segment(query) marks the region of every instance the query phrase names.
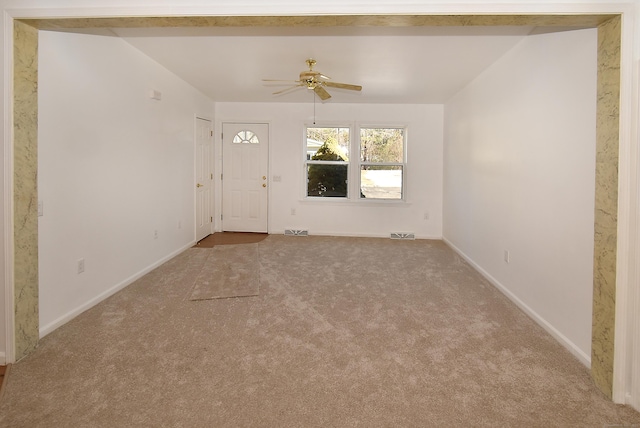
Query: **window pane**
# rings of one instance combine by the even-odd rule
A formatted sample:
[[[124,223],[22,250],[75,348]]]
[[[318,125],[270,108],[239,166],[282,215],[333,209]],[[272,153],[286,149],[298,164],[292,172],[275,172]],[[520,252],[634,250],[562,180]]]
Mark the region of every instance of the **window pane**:
[[[318,127],[316,128],[307,128],[307,160],[330,161],[349,161],[349,128],[336,128]]]
[[[388,128],[365,128],[360,130],[360,144],[361,162],[392,163],[403,163],[404,129]]]
[[[395,166],[382,166],[362,165],[360,182],[361,190],[361,198],[378,199],[402,199],[402,181],[403,167],[399,165]]]
[[[307,164],[307,178],[308,185],[307,196],[322,197],[347,197],[347,180],[348,166],[337,164]]]

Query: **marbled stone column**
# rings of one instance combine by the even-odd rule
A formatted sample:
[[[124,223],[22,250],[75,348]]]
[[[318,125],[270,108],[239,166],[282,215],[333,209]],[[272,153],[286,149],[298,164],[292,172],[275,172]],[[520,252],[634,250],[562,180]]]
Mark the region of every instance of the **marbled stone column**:
[[[14,121],[13,125],[14,197],[13,204],[14,226],[15,340],[15,357],[17,361],[36,347],[39,337],[38,285],[38,239],[37,184],[37,115],[38,109],[37,92],[38,30],[18,21],[14,21]]]
[[[612,398],[614,349],[616,273],[617,236],[618,178],[619,130],[621,18],[615,17],[598,26],[598,58],[596,142],[595,222],[594,229],[594,283],[592,333],[591,372],[595,383],[608,397]]]

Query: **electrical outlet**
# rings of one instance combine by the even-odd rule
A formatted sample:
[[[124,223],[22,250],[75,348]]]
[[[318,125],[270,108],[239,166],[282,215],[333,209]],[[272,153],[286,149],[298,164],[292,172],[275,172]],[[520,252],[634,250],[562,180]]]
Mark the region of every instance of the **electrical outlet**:
[[[178,221],[177,226],[178,229],[181,229],[182,228],[182,224],[181,221]]]
[[[505,263],[510,263],[510,254],[508,250],[504,250],[504,259]]]
[[[154,230],[154,239],[158,239],[158,230]]]
[[[424,215],[424,220],[429,220],[429,212],[425,212]]]
[[[84,258],[82,258],[77,261],[77,273],[80,274],[84,272],[85,270],[85,262]]]
[[[291,208],[291,215],[296,215],[296,210],[295,208]]]

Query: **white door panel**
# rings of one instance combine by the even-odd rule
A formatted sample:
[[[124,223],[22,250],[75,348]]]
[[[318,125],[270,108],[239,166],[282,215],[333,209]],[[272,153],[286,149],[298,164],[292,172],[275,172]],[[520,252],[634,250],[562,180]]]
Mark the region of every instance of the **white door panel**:
[[[203,239],[212,232],[213,188],[213,164],[212,153],[213,127],[211,121],[199,118],[196,118],[196,183],[194,184],[196,189],[196,241]]]
[[[268,193],[268,153],[269,133],[268,124],[251,124],[223,123],[223,204],[222,209],[223,217],[222,222],[224,231],[253,232],[267,233]]]

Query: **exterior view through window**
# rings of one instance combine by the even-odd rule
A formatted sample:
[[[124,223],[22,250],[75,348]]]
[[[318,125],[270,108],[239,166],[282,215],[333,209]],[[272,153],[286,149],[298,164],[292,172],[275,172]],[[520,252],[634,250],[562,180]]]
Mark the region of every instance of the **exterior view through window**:
[[[360,197],[371,199],[402,199],[403,195],[404,144],[404,128],[360,128]]]
[[[350,198],[349,183],[353,183],[351,191],[357,195],[353,199],[403,200],[403,176],[405,164],[405,127],[361,127],[355,135],[355,141],[351,138],[350,127],[306,127],[306,197],[317,197]],[[351,150],[354,154],[353,159],[349,156]],[[349,167],[353,164],[353,170]]]
[[[307,159],[306,163],[307,179],[307,197],[339,197],[346,198],[348,194],[348,180],[350,135],[349,128],[316,127],[307,129]]]

